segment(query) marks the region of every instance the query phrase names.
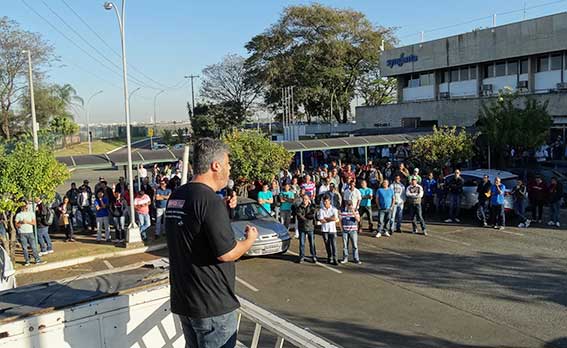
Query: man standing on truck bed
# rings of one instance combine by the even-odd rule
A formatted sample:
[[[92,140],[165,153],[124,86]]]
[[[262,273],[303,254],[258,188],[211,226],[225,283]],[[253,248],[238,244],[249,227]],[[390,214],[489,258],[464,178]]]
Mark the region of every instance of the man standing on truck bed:
[[[166,210],[166,231],[170,262],[171,304],[172,312],[178,314],[182,324],[187,347],[196,348],[231,348],[236,346],[237,312],[239,303],[235,294],[235,261],[248,251],[258,236],[258,232],[255,227],[246,227],[246,240],[236,241],[230,225],[229,215],[224,201],[214,193],[227,186],[230,174],[229,151],[226,145],[218,140],[203,138],[194,144],[193,159],[194,178],[191,182],[178,188],[170,197]],[[236,199],[230,202],[231,208],[236,207]]]

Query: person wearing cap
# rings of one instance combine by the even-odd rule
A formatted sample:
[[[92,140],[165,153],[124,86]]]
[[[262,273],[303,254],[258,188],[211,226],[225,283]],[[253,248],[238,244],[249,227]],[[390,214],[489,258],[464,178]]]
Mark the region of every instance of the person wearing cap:
[[[410,184],[411,182],[411,180],[415,178],[417,180],[417,184],[420,185],[421,185],[422,181],[422,179],[420,175],[419,174],[419,168],[415,168],[413,171],[413,174],[409,176],[408,181]]]
[[[412,224],[412,233],[415,234],[417,233],[417,221],[420,224],[423,235],[427,236],[426,226],[422,214],[422,208],[421,203],[424,193],[424,189],[418,184],[416,176],[410,179],[410,185],[406,189],[406,203],[409,209],[410,217]]]

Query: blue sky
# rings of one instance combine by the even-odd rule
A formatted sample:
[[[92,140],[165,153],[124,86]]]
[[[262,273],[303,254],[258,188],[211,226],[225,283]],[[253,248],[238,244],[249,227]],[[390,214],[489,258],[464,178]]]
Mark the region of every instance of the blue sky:
[[[283,8],[292,5],[313,3],[309,1],[243,0],[239,1],[221,0],[198,1],[190,0],[128,0],[126,14],[127,55],[129,64],[139,71],[130,70],[130,74],[148,86],[160,88],[150,78],[165,86],[181,86],[167,91],[158,98],[158,119],[179,120],[186,118],[185,104],[191,94],[187,84],[182,82],[184,75],[198,74],[206,66],[219,61],[228,53],[247,55],[243,45],[253,36],[263,31],[278,19]],[[36,11],[86,51],[110,68],[105,68],[66,39],[25,5],[23,0],[13,0],[4,2],[1,14],[17,21],[24,29],[41,33],[43,37],[54,45],[60,60],[47,70],[51,82],[71,83],[82,97],[86,98],[102,88],[103,93],[92,100],[91,107],[91,120],[99,122],[119,122],[123,120],[122,83],[120,70],[111,66],[107,59],[120,67],[121,59],[96,36],[81,21],[65,4],[70,5],[106,42],[115,52],[120,52],[120,41],[115,14],[103,9],[103,0],[24,0]],[[334,0],[318,2],[334,7],[355,9],[363,12],[376,25],[397,27],[402,44],[410,44],[417,41],[421,30],[425,30],[425,40],[433,39],[491,25],[493,13],[498,13],[497,25],[520,20],[524,17],[524,4],[527,8],[526,17],[530,18],[567,11],[567,1],[541,0],[447,0],[425,1]],[[144,87],[133,95],[131,103],[133,121],[149,121],[153,113],[153,98],[158,90]],[[78,33],[107,58],[101,57],[93,48],[86,44],[50,10],[58,14]],[[139,86],[130,80],[130,92]],[[84,123],[84,115],[75,120]]]

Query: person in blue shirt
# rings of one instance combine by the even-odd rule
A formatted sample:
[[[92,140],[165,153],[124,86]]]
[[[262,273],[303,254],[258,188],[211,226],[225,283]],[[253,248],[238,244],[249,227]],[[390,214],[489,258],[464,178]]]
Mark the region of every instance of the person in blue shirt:
[[[506,192],[505,185],[501,183],[501,179],[498,177],[496,177],[495,182],[491,188],[491,198],[492,214],[494,221],[494,228],[497,229],[503,230],[505,225],[504,199]]]
[[[362,231],[362,219],[365,215],[368,217],[369,227],[369,231],[372,232],[373,228],[373,214],[371,205],[373,196],[373,190],[367,186],[367,182],[363,179],[361,182],[361,188],[359,189],[361,196],[361,200],[359,210],[360,219],[361,219],[359,226],[359,233],[363,232]]]
[[[390,234],[385,227],[390,225],[390,218],[392,209],[394,202],[394,193],[393,189],[389,185],[389,181],[385,179],[382,183],[382,187],[376,191],[376,204],[378,208],[379,212],[379,224],[377,233],[376,238],[380,238],[383,232],[386,237],[390,237]]]
[[[290,189],[290,183],[285,183],[283,187],[283,191],[281,191],[279,195],[280,204],[280,215],[282,222],[287,229],[289,229],[291,219],[292,209],[292,205],[295,200],[295,195]]]
[[[264,183],[262,187],[262,192],[261,190],[258,194],[258,203],[262,205],[266,210],[269,213],[271,213],[271,206],[273,202],[273,196],[272,192],[268,189],[269,187],[267,183]]]
[[[434,201],[434,197],[436,193],[437,187],[437,180],[435,180],[433,173],[429,171],[427,178],[423,179],[422,186],[424,190],[424,199],[423,204],[425,213],[429,215],[434,212],[435,206]]]

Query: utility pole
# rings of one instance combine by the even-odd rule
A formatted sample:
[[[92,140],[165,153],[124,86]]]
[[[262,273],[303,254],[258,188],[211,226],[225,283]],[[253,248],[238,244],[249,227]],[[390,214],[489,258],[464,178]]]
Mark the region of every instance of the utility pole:
[[[32,120],[32,132],[34,149],[37,151],[38,149],[38,128],[36,118],[35,102],[34,97],[33,77],[32,66],[31,55],[30,50],[25,50],[21,53],[27,53],[28,63],[28,71],[30,98],[30,104]]]
[[[191,122],[191,118],[194,117],[194,109],[195,105],[194,92],[194,78],[199,78],[199,76],[197,75],[189,75],[184,77],[191,80],[191,95],[192,99],[191,106],[190,120]]]

